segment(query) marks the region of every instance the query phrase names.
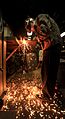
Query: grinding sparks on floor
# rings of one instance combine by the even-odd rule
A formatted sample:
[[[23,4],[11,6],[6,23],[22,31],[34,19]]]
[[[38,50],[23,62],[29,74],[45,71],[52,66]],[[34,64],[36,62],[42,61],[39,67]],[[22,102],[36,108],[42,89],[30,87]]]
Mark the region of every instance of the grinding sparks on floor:
[[[50,101],[45,100],[42,96],[42,90],[41,88],[37,88],[41,85],[37,83],[37,80],[29,80],[29,81],[25,79],[23,80],[20,79],[22,78],[18,78],[17,80],[16,78],[16,82],[13,78],[13,81],[8,83],[7,88],[7,93],[5,97],[4,98],[4,104],[2,110],[5,111],[16,111],[16,119],[22,119],[20,118],[25,119],[53,119],[53,118],[57,119],[61,118],[59,119],[64,119],[65,115],[65,110],[61,110],[62,105],[62,101],[61,103],[60,99],[58,99],[57,95],[55,92],[54,99]],[[62,97],[62,96],[63,95],[59,96]],[[59,103],[59,104],[57,103],[58,101]]]

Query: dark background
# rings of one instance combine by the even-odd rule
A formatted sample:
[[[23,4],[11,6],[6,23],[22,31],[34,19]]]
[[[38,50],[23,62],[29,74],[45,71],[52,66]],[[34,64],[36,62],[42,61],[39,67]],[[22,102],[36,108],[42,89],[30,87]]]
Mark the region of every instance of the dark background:
[[[0,3],[2,13],[3,17],[5,20],[9,25],[11,29],[15,35],[19,33],[22,33],[24,29],[24,22],[28,15],[29,16],[30,16],[34,18],[39,14],[42,13],[46,13],[50,15],[57,23],[59,26],[61,32],[63,32],[65,28],[65,5],[63,1],[63,0],[62,1],[52,0],[53,1],[49,0],[25,0],[17,1],[19,0],[15,1],[14,0],[12,1],[13,0],[6,1],[2,0],[2,3]]]

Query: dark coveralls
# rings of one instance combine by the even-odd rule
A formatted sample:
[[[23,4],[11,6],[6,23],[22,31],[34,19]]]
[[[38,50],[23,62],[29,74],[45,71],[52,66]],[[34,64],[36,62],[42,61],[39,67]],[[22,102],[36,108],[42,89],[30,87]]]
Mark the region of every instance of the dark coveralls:
[[[62,40],[60,36],[60,31],[55,21],[47,14],[40,14],[36,19],[36,24],[40,26],[38,27],[41,27],[41,31],[44,32],[44,27],[46,31],[47,26],[50,30],[49,38],[53,41],[52,46],[51,44],[49,48],[48,46],[48,48],[44,50],[43,55],[43,59],[42,63],[41,72],[42,82],[44,86],[44,88],[47,87],[47,89],[51,97],[53,97],[54,93],[54,91],[56,83],[58,70],[60,61],[61,46],[61,40]],[[37,19],[38,17],[38,21]],[[45,21],[45,25],[44,23]]]
[[[46,82],[45,86],[47,86],[48,91],[51,96],[53,97],[54,93],[54,91],[56,83],[58,70],[59,65],[60,61],[60,54],[61,50],[61,46],[59,43],[57,44],[53,46],[52,46],[44,51],[42,65],[41,70],[42,82]]]

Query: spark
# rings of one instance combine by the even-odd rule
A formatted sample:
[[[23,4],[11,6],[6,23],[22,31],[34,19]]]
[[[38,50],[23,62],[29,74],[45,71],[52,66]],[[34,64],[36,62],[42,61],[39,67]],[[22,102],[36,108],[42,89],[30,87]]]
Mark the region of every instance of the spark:
[[[6,97],[5,102],[3,106],[3,111],[6,111],[13,110],[17,112],[16,115],[16,119],[18,119],[20,117],[22,118],[27,116],[28,119],[33,119],[31,118],[35,119],[37,115],[40,118],[38,119],[44,118],[42,119],[46,118],[44,119],[48,118],[51,119],[55,117],[55,119],[59,118],[62,119],[63,119],[64,114],[65,116],[65,111],[61,110],[56,103],[56,100],[57,96],[53,101],[49,102],[46,99],[45,101],[43,97],[42,99],[42,89],[40,88],[38,88],[39,82],[37,80],[39,79],[31,80],[32,79],[28,80],[25,78],[24,80],[19,77],[17,80],[16,78],[16,82],[14,79],[11,86],[8,84]],[[56,97],[56,94],[55,95]]]
[[[27,43],[25,39],[23,39],[22,42],[25,46],[26,44]]]

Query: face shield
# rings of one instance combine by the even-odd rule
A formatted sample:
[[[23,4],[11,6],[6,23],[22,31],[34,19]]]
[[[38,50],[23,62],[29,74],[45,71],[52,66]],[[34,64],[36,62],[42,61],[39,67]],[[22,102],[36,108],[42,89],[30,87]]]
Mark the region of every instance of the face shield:
[[[34,21],[35,23],[34,19],[29,17],[29,19],[28,17],[25,21],[25,28],[27,32],[31,32],[32,31],[33,33],[34,29]]]

